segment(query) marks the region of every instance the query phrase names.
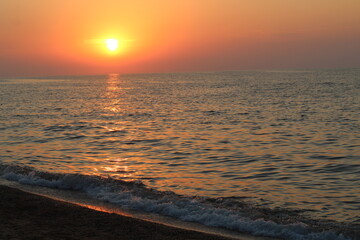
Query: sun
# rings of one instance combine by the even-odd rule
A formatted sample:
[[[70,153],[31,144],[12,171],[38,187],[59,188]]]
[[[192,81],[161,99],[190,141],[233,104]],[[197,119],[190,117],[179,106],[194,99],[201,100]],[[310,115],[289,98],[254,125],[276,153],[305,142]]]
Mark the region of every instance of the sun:
[[[106,46],[109,51],[115,51],[117,50],[119,46],[118,41],[117,39],[106,39],[105,42]]]

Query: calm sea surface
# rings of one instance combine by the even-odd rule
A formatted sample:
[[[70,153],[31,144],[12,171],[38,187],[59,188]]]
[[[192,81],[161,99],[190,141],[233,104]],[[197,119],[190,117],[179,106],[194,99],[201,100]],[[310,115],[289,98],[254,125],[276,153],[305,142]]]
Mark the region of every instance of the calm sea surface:
[[[215,197],[244,197],[261,206],[313,210],[309,213],[316,218],[329,219],[345,222],[360,222],[360,69],[344,70],[270,71],[257,71],[134,75],[74,76],[26,79],[0,79],[0,164],[26,166],[48,173],[76,173],[86,175],[94,175],[129,181],[140,181],[150,188],[175,192],[179,194]]]

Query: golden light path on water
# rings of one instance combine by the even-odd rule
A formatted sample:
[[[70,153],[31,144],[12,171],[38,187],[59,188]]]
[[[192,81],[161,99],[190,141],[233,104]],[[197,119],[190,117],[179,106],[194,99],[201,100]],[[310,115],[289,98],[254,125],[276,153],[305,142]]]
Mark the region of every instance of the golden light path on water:
[[[6,148],[1,149],[6,163],[21,163],[43,171],[94,175],[128,181],[140,181],[149,187],[189,195],[220,197],[246,197],[265,206],[320,210],[311,214],[323,217],[334,216],[338,219],[352,219],[356,217],[355,205],[350,204],[358,197],[353,185],[357,173],[353,145],[358,130],[354,127],[358,116],[351,109],[356,108],[355,98],[357,82],[352,80],[357,73],[343,71],[331,72],[296,71],[292,72],[245,72],[166,74],[89,76],[12,81],[10,85],[2,84],[3,95],[14,100],[3,103],[3,135]],[[338,88],[338,95],[329,102],[330,91]],[[332,79],[343,79],[344,83]],[[343,206],[343,210],[339,212],[339,206]]]

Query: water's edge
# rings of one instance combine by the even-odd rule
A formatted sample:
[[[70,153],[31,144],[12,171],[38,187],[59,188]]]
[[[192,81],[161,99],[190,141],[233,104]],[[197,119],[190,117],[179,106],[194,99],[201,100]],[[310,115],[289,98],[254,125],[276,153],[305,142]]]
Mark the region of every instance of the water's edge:
[[[21,184],[17,182],[7,180],[3,178],[0,178],[0,185],[1,185],[13,188],[29,193],[52,199],[58,201],[66,202],[91,209],[97,211],[116,214],[128,217],[139,219],[172,227],[216,235],[232,239],[245,240],[281,240],[276,238],[254,236],[244,233],[235,232],[228,230],[217,228],[208,227],[200,224],[180,221],[176,219],[156,214],[147,213],[131,210],[124,210],[113,204],[100,201],[89,197],[83,193],[71,190],[53,189],[45,187],[28,185]]]
[[[348,226],[342,223],[326,222],[321,222],[303,217],[301,212],[291,211],[284,209],[272,209],[260,208],[247,203],[241,199],[225,198],[210,198],[198,196],[189,196],[179,195],[173,192],[164,192],[153,189],[137,181],[133,182],[127,182],[110,178],[104,178],[95,176],[76,174],[66,174],[43,172],[27,167],[15,165],[6,165],[0,164],[0,177],[9,181],[19,187],[24,188],[33,193],[37,188],[37,194],[47,195],[67,201],[73,202],[94,208],[101,208],[110,202],[108,209],[120,209],[119,213],[124,215],[125,211],[132,216],[140,214],[141,218],[146,217],[148,221],[158,221],[168,223],[170,219],[177,219],[171,222],[173,226],[176,222],[184,222],[201,224],[213,228],[220,228],[238,232],[244,232],[256,236],[298,240],[323,240],[343,240],[358,239],[358,232],[352,228],[357,226]],[[349,237],[343,235],[353,236]]]

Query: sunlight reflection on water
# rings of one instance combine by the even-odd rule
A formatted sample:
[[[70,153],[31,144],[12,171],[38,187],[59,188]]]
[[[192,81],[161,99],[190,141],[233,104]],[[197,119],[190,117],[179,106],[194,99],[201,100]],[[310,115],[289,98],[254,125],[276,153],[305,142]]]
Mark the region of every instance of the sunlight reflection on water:
[[[248,72],[170,74],[84,76],[45,80],[21,80],[2,83],[1,98],[2,147],[1,151],[1,162],[27,165],[46,171],[89,174],[128,180],[140,180],[150,187],[175,191],[182,194],[213,196],[249,196],[270,205],[319,210],[318,216],[330,216],[336,219],[356,220],[360,199],[358,192],[360,168],[358,161],[359,133],[359,70],[330,71]]]

